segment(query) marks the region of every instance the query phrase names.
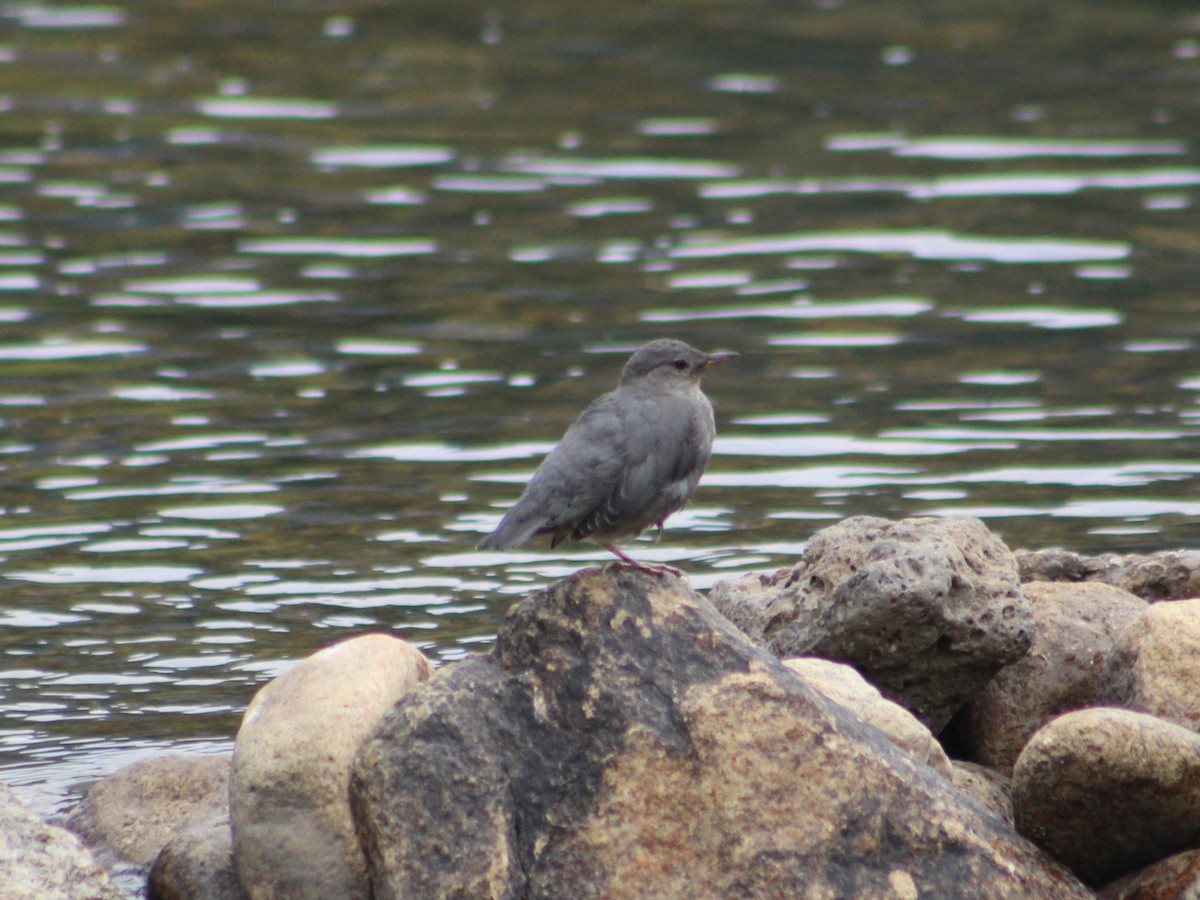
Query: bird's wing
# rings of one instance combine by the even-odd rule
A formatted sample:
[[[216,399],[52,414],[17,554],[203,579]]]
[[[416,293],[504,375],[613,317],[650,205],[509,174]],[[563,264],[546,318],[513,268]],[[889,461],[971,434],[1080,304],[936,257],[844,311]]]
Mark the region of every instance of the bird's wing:
[[[624,526],[636,531],[668,515],[683,505],[694,489],[708,457],[711,442],[704,439],[702,424],[697,418],[704,410],[697,409],[686,415],[661,416],[661,405],[651,401],[645,402],[626,402],[622,407],[625,419],[622,423],[623,449],[620,466],[608,483],[606,492],[577,524],[570,536],[579,539]]]
[[[518,501],[502,519],[496,530],[479,544],[482,549],[507,549],[522,543],[538,533],[570,534],[612,492],[619,479],[624,463],[621,408],[612,392],[599,398],[591,404],[541,463]]]

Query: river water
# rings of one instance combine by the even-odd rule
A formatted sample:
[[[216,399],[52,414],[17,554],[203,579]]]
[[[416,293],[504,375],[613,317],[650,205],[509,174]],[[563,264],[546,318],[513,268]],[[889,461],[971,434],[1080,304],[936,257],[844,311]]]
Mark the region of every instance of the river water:
[[[0,774],[45,814],[63,810],[79,784],[148,752],[226,750],[256,687],[323,645],[375,629],[413,640],[440,664],[486,649],[513,601],[608,554],[591,546],[475,551],[543,454],[590,399],[613,386],[629,350],[659,335],[742,354],[706,379],[720,428],[714,458],[691,507],[632,554],[684,568],[695,586],[792,563],[813,531],[849,515],[977,514],[1012,546],[1131,552],[1195,545],[1200,506],[1200,212],[1200,18],[1193,4],[1161,2],[673,2],[633,3],[135,2],[95,5],[15,2],[0,8]]]

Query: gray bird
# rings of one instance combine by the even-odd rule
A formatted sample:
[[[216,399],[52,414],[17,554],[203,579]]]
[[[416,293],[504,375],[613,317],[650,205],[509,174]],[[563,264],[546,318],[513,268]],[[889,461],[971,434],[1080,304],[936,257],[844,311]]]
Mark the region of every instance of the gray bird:
[[[553,548],[566,538],[574,540],[591,539],[632,566],[657,573],[681,574],[671,567],[640,564],[614,546],[615,539],[635,536],[653,524],[661,535],[664,520],[685,506],[694,491],[710,457],[715,428],[711,404],[700,388],[701,375],[711,366],[739,355],[735,353],[706,354],[676,339],[657,339],[640,348],[625,365],[618,387],[591,403],[539,466],[516,504],[503,517],[495,531],[479,542],[479,549],[507,550],[537,535],[550,534]]]

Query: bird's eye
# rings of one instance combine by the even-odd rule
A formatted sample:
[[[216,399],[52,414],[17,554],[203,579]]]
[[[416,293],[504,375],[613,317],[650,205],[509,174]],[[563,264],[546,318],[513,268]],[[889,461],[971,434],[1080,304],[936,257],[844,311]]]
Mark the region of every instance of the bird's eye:
[[[680,371],[687,369],[688,365],[687,361],[684,359],[678,359],[673,362],[673,367]]]

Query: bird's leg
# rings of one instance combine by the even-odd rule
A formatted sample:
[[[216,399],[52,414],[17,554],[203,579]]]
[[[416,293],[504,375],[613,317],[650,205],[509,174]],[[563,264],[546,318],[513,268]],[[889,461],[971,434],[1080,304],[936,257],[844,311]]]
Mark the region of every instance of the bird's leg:
[[[663,564],[656,564],[640,563],[617,548],[613,543],[596,541],[602,547],[615,555],[626,564],[642,571],[659,576],[670,575],[682,579],[684,576],[682,571],[673,567]]]

